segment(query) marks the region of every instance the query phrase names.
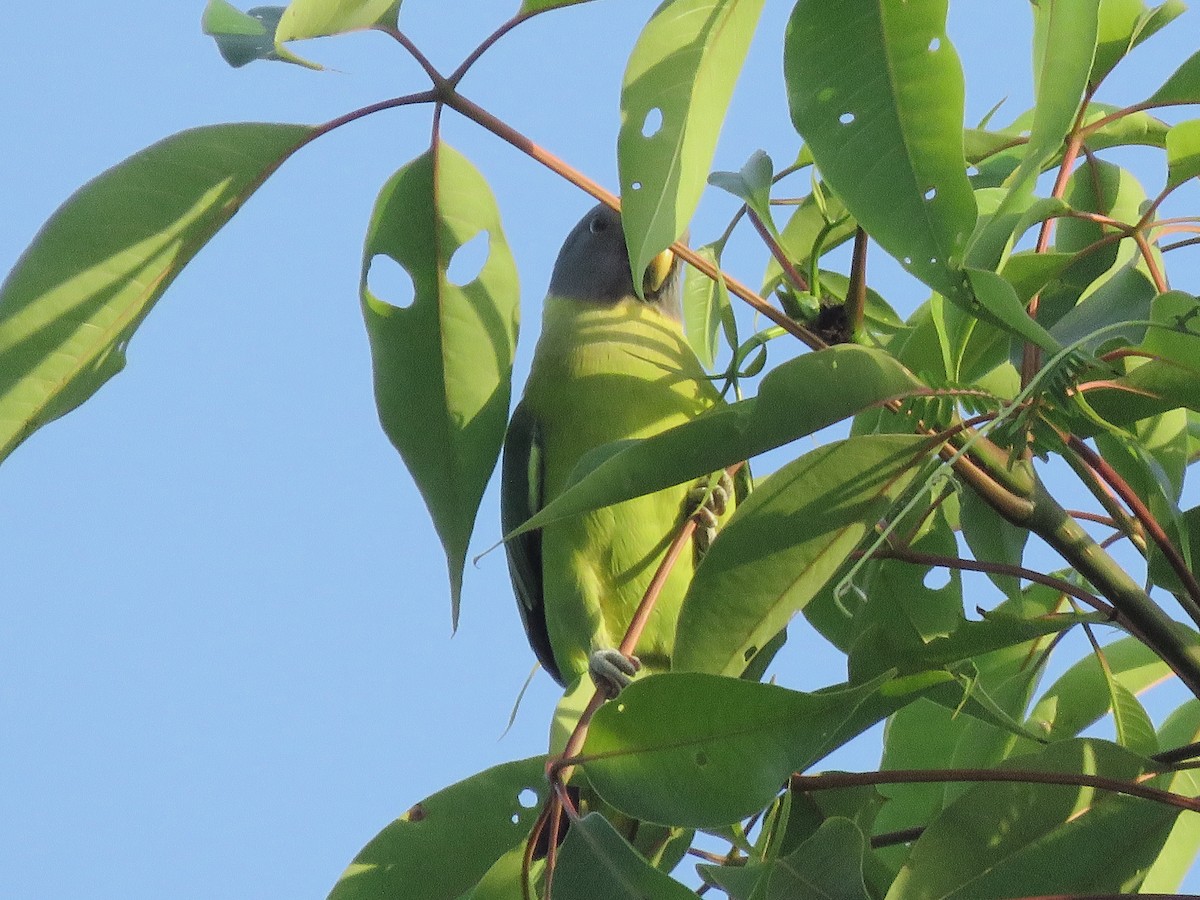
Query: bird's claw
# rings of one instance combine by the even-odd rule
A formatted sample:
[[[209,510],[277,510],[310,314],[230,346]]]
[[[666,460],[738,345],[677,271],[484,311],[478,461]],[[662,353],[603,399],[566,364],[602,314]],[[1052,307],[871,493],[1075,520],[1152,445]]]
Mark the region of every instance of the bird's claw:
[[[720,517],[725,513],[730,497],[734,495],[734,483],[727,471],[722,471],[717,483],[710,487],[707,479],[702,479],[688,493],[689,502],[695,507],[691,514],[697,524],[694,540],[697,552],[702,555],[708,550],[716,536]]]
[[[627,656],[615,648],[602,648],[593,651],[589,658],[589,673],[597,688],[609,699],[616,697],[624,687],[628,686],[640,668],[641,664],[637,657]]]

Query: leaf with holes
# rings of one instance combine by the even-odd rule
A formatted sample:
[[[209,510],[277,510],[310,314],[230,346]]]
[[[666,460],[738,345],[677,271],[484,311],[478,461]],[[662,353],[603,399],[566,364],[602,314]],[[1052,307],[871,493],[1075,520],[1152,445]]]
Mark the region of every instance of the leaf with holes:
[[[749,662],[831,578],[916,475],[924,459],[927,438],[913,435],[870,435],[847,439],[813,450],[763,480],[745,502],[740,504],[698,567],[680,613],[672,665],[674,669],[739,676]]]
[[[178,133],[136,154],[84,185],[51,216],[0,287],[0,461],[40,426],[75,409],[125,366],[125,349],[135,330],[180,271],[256,190],[290,155],[314,136],[313,128],[297,125],[247,123],[205,127]]]
[[[925,283],[947,296],[960,294],[963,279],[958,271],[964,245],[976,218],[975,202],[967,175],[963,144],[964,83],[958,57],[945,32],[946,0],[915,0],[902,4],[863,0],[829,3],[824,0],[799,0],[787,28],[784,69],[792,121],[812,151],[821,173],[853,216],[879,244]]]
[[[453,621],[457,622],[463,567],[480,500],[499,454],[509,410],[512,365],[519,317],[519,292],[515,264],[502,230],[498,210],[486,181],[466,158],[442,142],[398,171],[380,191],[365,242],[361,289],[362,308],[372,351],[375,393],[381,423],[420,488],[446,552],[451,584]],[[413,282],[414,294],[411,304],[401,307],[380,296],[372,270],[390,260],[402,267]],[[463,276],[449,271],[467,243],[486,248],[486,261]]]
[[[890,680],[886,675],[864,685],[804,694],[772,685],[709,675],[673,673],[640,678],[623,691],[618,700],[602,707],[593,719],[581,756],[589,782],[608,803],[638,819],[699,828],[722,827],[758,811],[776,795],[791,773],[806,769],[852,736],[895,710],[904,699],[882,698]]]
[[[683,234],[703,192],[728,104],[765,0],[677,0],[660,5],[639,37],[627,65],[622,86],[618,160],[622,199],[622,213],[634,283],[640,286],[649,261]]]
[[[508,851],[519,844],[531,829],[548,789],[545,777],[545,756],[495,766],[438,792],[413,806],[402,816],[387,826],[358,853],[329,894],[329,900],[371,900],[375,898],[415,896],[453,900],[472,887]]]

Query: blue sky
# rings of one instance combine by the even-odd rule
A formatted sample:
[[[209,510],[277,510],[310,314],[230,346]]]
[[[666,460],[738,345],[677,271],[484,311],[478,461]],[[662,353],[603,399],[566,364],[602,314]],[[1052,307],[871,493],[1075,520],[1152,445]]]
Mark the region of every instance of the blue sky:
[[[375,419],[367,344],[356,297],[362,237],[378,187],[428,143],[428,109],[380,115],[329,135],[288,161],[181,275],[133,339],[127,368],[80,410],[40,431],[0,467],[0,555],[5,613],[0,635],[0,883],[11,897],[322,897],[360,846],[417,799],[490,765],[542,752],[556,689],[546,675],[537,676],[510,734],[500,737],[530,664],[501,553],[487,555],[466,573],[461,628],[451,639],[448,591],[441,551],[418,494]],[[229,70],[198,26],[203,4],[119,0],[104,7],[66,0],[56,4],[19,4],[6,13],[8,77],[0,80],[0,110],[7,134],[1,180],[0,263],[7,270],[51,211],[85,180],[165,135],[196,125],[241,120],[320,122],[369,102],[423,88],[420,70],[390,39],[371,33],[309,43],[296,49],[336,71],[318,73],[271,63]],[[619,84],[625,57],[654,4],[600,1],[541,16],[511,34],[466,78],[463,93],[614,189]],[[540,303],[560,241],[592,201],[476,126],[447,113],[443,135],[482,169],[494,187],[521,275],[524,324],[517,369],[522,378],[536,334]],[[1027,3],[959,1],[951,11],[951,33],[968,73],[968,122],[1008,96],[1001,122],[1025,108],[1031,95]],[[791,4],[770,0],[714,164],[732,170],[760,147],[784,165],[799,148],[783,101],[779,36]],[[439,67],[449,70],[512,10],[500,3],[409,0],[400,24]],[[1104,99],[1117,103],[1141,100],[1196,48],[1194,11],[1136,53]],[[811,688],[843,679],[840,661],[800,624],[781,664],[785,683]],[[871,284],[906,314],[926,292],[877,252],[871,262]],[[735,201],[713,193],[703,203],[692,234],[707,241],[727,222]],[[765,258],[751,240],[740,240],[726,259],[731,272],[756,284]],[[500,537],[494,484],[479,515],[475,553]],[[1150,186],[1161,183],[1160,156],[1130,155]],[[1175,285],[1195,290],[1196,264],[1175,255]],[[872,769],[877,759],[869,743],[836,765]]]

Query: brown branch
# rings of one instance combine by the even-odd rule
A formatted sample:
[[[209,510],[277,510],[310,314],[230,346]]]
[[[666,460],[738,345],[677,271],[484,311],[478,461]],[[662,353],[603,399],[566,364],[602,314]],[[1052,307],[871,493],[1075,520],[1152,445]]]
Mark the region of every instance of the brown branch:
[[[1127,795],[1194,812],[1200,812],[1200,798],[1194,798],[1134,782],[1081,773],[1009,769],[895,769],[869,772],[835,772],[813,775],[793,774],[789,781],[789,788],[796,792],[806,792],[887,784],[992,782],[1090,787]],[[1147,773],[1142,779],[1153,777],[1159,773]]]

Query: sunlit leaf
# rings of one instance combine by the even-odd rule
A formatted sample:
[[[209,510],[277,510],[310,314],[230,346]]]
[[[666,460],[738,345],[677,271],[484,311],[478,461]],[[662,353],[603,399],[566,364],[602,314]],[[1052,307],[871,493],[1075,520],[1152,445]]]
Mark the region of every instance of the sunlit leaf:
[[[863,0],[801,0],[795,5],[787,30],[784,68],[793,123],[811,150],[822,175],[865,230],[915,275],[943,294],[959,294],[963,283],[957,268],[975,219],[975,202],[965,172],[962,125],[964,88],[959,59],[945,31],[946,0],[916,0],[902,4]]]
[[[1167,134],[1166,145],[1168,170],[1167,187],[1173,188],[1200,174],[1200,118],[1176,124]]]
[[[1200,828],[1195,827],[1195,816],[1180,816],[1142,885],[1142,893],[1171,893],[1179,890],[1187,874],[1192,868],[1200,851]],[[1160,745],[1167,748],[1179,747],[1200,741],[1200,702],[1192,698],[1170,714],[1158,734]],[[1165,789],[1191,797],[1200,796],[1200,774],[1194,769],[1182,769],[1170,776]]]
[[[380,191],[365,242],[361,287],[362,309],[371,345],[376,402],[382,426],[403,459],[423,495],[446,552],[452,591],[452,610],[455,623],[467,548],[482,494],[498,459],[509,412],[511,374],[519,311],[519,293],[515,263],[504,236],[495,200],[482,175],[458,152],[442,142],[398,171]],[[403,268],[412,283],[413,296],[381,296],[380,275],[389,261]],[[450,273],[453,257],[470,242],[486,252],[482,263],[468,259],[467,273]]]
[[[275,37],[277,43],[337,34],[380,26],[395,28],[401,0],[292,0],[279,22]]]
[[[245,123],[205,127],[179,133],[135,154],[82,187],[51,216],[0,287],[0,460],[44,424],[76,408],[124,367],[126,346],[137,328],[180,271],[256,190],[291,154],[313,137],[313,128],[297,125]]]
[[[660,5],[636,42],[627,64],[621,93],[621,127],[617,140],[622,203],[622,215],[635,285],[641,285],[649,261],[684,233],[704,189],[726,111],[765,0],[676,0]]]
[[[925,438],[912,435],[877,435],[850,438],[811,451],[765,479],[736,511],[698,567],[680,614],[672,666],[678,670],[740,675],[748,662],[830,579],[915,476],[924,460]]]
[[[1188,104],[1200,102],[1200,51],[1197,51],[1175,70],[1163,85],[1148,98],[1148,103],[1158,105]]]

